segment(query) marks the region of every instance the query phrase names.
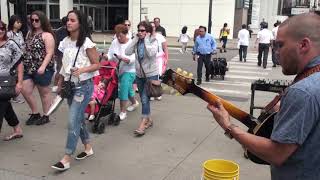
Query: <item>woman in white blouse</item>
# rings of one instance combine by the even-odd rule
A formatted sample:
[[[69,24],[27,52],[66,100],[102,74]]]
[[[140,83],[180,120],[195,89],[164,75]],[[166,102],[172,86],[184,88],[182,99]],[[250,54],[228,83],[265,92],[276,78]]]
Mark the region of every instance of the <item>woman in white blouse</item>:
[[[59,162],[51,166],[53,168],[60,171],[66,170],[70,168],[71,155],[75,152],[78,140],[80,138],[84,146],[84,151],[76,156],[76,160],[81,160],[93,154],[92,146],[90,145],[89,136],[85,123],[85,119],[84,115],[85,109],[89,102],[93,91],[93,84],[92,77],[98,75],[99,64],[98,59],[98,54],[94,43],[88,38],[89,34],[87,34],[88,30],[87,19],[83,13],[77,10],[73,10],[68,13],[67,18],[68,16],[67,25],[68,35],[60,44],[58,49],[63,53],[62,66],[60,73],[62,75],[58,84],[58,93],[60,92],[63,79],[63,77],[65,81],[69,80],[70,74],[72,74],[71,81],[75,83],[75,87],[72,91],[73,96],[68,99],[69,111],[68,134],[65,152],[65,154]],[[73,64],[76,59],[75,68]]]
[[[130,56],[125,55],[125,50],[132,41],[128,36],[128,30],[126,26],[122,24],[115,25],[116,38],[112,42],[107,55],[105,56],[107,60],[113,60],[117,61],[120,60],[119,71],[119,91],[118,96],[120,100],[120,115],[119,113],[120,120],[124,120],[127,116],[126,109],[129,99],[131,104],[127,109],[128,111],[132,111],[136,109],[139,104],[135,97],[135,92],[132,87],[136,75],[135,62],[135,54],[129,55]],[[115,56],[116,53],[116,58]]]

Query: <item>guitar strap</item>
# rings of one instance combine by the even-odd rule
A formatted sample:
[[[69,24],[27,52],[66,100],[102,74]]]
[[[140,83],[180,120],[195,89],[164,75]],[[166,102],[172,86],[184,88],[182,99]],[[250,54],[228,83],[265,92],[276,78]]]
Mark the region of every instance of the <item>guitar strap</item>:
[[[320,72],[320,64],[317,65],[311,68],[307,69],[301,73],[296,76],[294,80],[290,86],[303,79],[309,76],[314,73],[319,72]],[[285,92],[286,92],[287,88],[283,91],[283,92],[275,97],[271,102],[266,105],[268,106],[265,106],[264,111],[265,112],[269,112],[281,99]]]

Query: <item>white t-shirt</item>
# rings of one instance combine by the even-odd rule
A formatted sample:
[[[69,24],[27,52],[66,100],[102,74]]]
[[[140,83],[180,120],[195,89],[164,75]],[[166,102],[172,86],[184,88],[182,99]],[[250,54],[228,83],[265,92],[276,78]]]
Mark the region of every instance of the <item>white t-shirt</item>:
[[[180,42],[182,43],[186,43],[191,39],[189,35],[185,33],[186,34],[180,34],[179,39]]]
[[[163,54],[164,52],[162,47],[162,43],[165,42],[166,42],[166,41],[165,37],[161,34],[160,33],[156,33],[156,36],[155,37],[158,43],[158,53],[156,54]]]
[[[278,28],[280,26],[278,26],[276,28],[275,26],[272,30],[273,38],[274,41],[277,37]]]
[[[249,46],[249,36],[250,38],[249,31],[246,29],[241,29],[238,33],[239,44],[245,46]]]
[[[126,43],[124,44],[119,43],[118,39],[117,38],[113,40],[107,54],[109,60],[118,62],[118,60],[115,56],[114,58],[114,54],[127,58],[130,60],[129,64],[125,63],[126,62],[121,62],[119,67],[120,71],[119,74],[123,74],[125,72],[130,72],[134,73],[136,72],[135,65],[135,54],[133,54],[129,56],[125,55],[125,50],[132,41],[132,39],[128,39],[130,40]]]
[[[267,29],[262,29],[264,30],[259,31],[257,35],[258,40],[259,38],[259,43],[268,44],[270,44],[270,41],[273,40],[273,36],[271,31]]]
[[[76,47],[76,41],[72,41],[70,37],[65,37],[60,43],[58,49],[60,51],[63,53],[62,63],[62,67],[59,74],[63,75],[65,80],[69,80],[70,74],[70,69],[72,68],[78,49],[78,47]],[[76,62],[75,67],[80,68],[87,67],[91,65],[91,63],[86,53],[86,49],[95,47],[97,45],[91,41],[87,36],[84,43],[81,47],[78,54]],[[79,80],[82,81],[89,79],[100,74],[97,70],[93,72],[80,74],[79,78],[73,76],[71,77],[71,81],[77,83]]]

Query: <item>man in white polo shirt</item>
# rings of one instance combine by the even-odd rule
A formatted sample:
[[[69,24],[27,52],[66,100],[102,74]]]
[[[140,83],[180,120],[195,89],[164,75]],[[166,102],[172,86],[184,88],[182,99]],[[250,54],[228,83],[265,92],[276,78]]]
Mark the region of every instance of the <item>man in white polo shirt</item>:
[[[247,50],[249,43],[249,39],[250,35],[248,29],[247,31],[247,27],[245,23],[244,25],[243,23],[242,28],[238,33],[238,42],[240,46],[239,47],[239,59],[242,63],[242,57],[244,60],[244,62],[246,62]]]
[[[262,30],[259,31],[257,35],[257,38],[255,43],[256,45],[258,41],[259,42],[258,55],[258,66],[261,66],[262,61],[261,60],[263,54],[263,68],[265,69],[267,65],[267,62],[269,50],[270,45],[273,39],[273,36],[271,31],[266,28],[268,28],[268,24],[265,22],[260,24],[262,25],[261,26]]]

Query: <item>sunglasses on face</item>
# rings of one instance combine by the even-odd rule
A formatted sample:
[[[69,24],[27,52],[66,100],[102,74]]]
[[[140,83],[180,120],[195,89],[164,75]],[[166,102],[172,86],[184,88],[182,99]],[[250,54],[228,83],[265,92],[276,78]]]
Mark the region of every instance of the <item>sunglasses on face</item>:
[[[125,26],[131,26],[131,24],[125,24]]]
[[[139,29],[138,32],[144,32],[147,31],[143,29]]]
[[[39,23],[39,19],[31,19],[31,23],[36,22],[34,23]]]

